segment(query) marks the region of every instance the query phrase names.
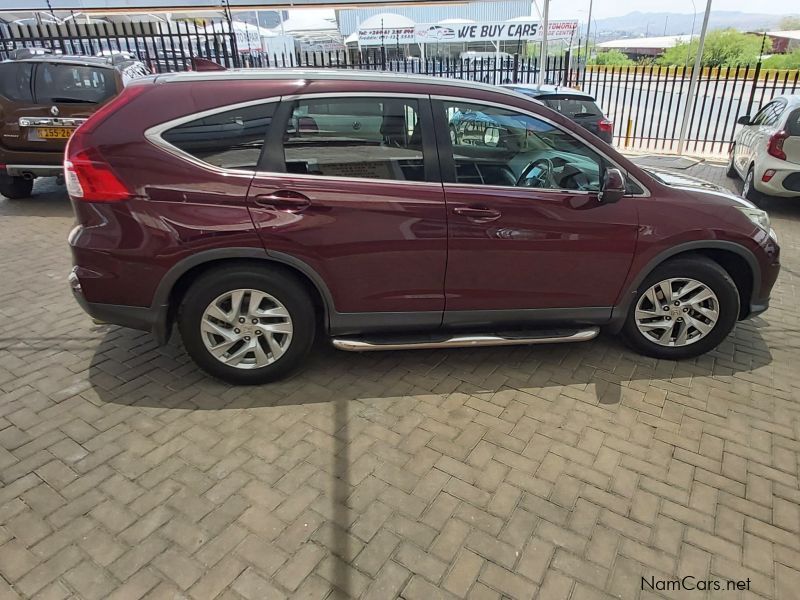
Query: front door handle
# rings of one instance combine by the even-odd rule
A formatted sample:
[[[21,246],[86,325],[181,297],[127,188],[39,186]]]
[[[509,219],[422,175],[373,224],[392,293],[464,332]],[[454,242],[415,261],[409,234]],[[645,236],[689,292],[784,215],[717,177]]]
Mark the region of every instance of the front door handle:
[[[473,221],[482,223],[494,221],[500,218],[501,212],[498,210],[485,207],[465,207],[456,207],[453,212],[459,216],[463,216]]]
[[[270,194],[254,196],[253,201],[258,205],[267,208],[293,213],[298,213],[303,211],[309,207],[311,203],[310,199],[306,196],[300,193],[289,190],[280,190]]]

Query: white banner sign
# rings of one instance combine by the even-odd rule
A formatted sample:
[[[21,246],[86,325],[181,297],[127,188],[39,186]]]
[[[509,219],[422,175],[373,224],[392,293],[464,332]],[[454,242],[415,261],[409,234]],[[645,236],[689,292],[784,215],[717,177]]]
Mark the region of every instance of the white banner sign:
[[[514,41],[518,40],[531,41],[541,40],[542,36],[541,22],[534,20],[526,21],[469,23],[459,24],[419,24],[413,27],[393,28],[376,28],[358,29],[359,43],[366,46],[420,43],[458,43],[481,42]],[[549,21],[548,39],[563,39],[572,37],[578,26],[577,20]]]

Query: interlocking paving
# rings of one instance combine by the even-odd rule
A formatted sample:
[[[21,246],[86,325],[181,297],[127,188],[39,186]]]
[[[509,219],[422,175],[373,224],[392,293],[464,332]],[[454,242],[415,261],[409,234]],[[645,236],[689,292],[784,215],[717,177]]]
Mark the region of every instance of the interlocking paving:
[[[0,597],[115,599],[161,598],[332,599],[535,598],[774,598],[783,600],[800,598],[800,369],[799,315],[800,204],[778,201],[769,207],[782,242],[784,266],[768,314],[741,324],[717,351],[692,361],[676,363],[639,357],[611,336],[576,345],[355,354],[336,352],[321,341],[303,373],[277,385],[235,388],[209,379],[190,363],[177,338],[161,349],[146,334],[92,323],[71,298],[65,279],[71,263],[65,240],[73,219],[62,188],[36,182],[39,195],[29,201],[0,201],[0,530]],[[691,592],[642,590],[642,577],[664,581],[689,575],[701,580],[749,580],[749,591]],[[722,181],[722,168],[702,163],[686,171]]]

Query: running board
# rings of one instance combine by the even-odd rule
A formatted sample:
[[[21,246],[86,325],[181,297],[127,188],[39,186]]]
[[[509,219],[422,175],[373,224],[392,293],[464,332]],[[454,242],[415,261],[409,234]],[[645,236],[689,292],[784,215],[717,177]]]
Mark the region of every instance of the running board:
[[[557,329],[485,334],[446,334],[345,338],[334,338],[332,342],[334,347],[341,350],[356,352],[390,350],[456,348],[466,347],[544,344],[588,341],[595,338],[599,332],[598,326],[582,329]]]

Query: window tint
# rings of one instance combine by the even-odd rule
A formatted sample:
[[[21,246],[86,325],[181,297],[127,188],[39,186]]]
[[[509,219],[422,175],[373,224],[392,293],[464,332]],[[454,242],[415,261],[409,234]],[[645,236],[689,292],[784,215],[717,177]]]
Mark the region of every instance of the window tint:
[[[588,99],[572,98],[564,97],[566,98],[543,98],[542,100],[545,105],[568,117],[576,119],[602,116],[602,112],[598,106],[593,101]]]
[[[525,187],[544,189],[565,189],[595,191],[600,189],[602,158],[579,139],[542,120],[506,109],[475,104],[444,102],[456,172],[457,183]]]
[[[102,103],[116,94],[116,86],[114,78],[114,72],[110,69],[89,66],[42,62],[37,65],[34,88],[37,102],[42,103]]]
[[[800,136],[800,108],[793,111],[788,117],[787,122],[786,129],[790,136]]]
[[[234,109],[191,121],[168,130],[161,135],[163,139],[178,148],[200,160],[218,167],[232,169],[256,170],[264,143],[265,135],[275,110],[275,103],[267,103]]]
[[[0,64],[0,94],[10,100],[17,102],[32,102],[32,97],[31,88],[32,64],[21,62],[17,63],[9,62],[10,63]]]
[[[761,108],[755,116],[751,124],[758,125],[772,125],[776,123],[781,115],[786,104],[784,101],[772,101]]]
[[[334,98],[301,100],[296,103],[288,124],[284,142],[287,172],[331,176],[416,181],[424,181],[424,169],[418,100],[403,98]]]

